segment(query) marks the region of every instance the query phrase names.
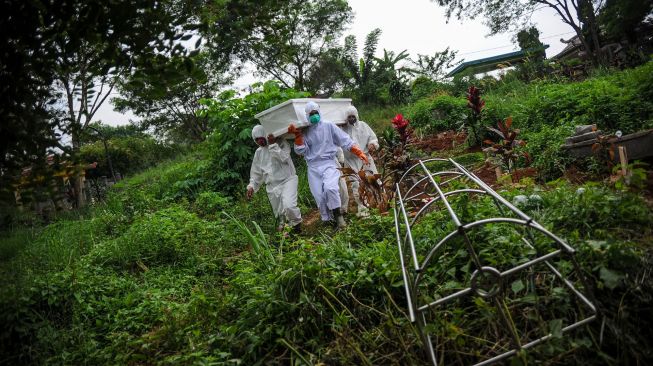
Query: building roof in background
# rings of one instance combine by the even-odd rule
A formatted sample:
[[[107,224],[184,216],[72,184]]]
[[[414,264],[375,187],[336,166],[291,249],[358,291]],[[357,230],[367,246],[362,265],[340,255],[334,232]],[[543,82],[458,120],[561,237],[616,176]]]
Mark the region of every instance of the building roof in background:
[[[527,57],[534,52],[542,51],[549,47],[549,45],[542,46],[544,47],[525,50],[521,50],[503,54],[465,62],[459,65],[445,76],[449,77],[466,72],[464,73],[476,74],[491,71],[500,68],[500,65],[505,64],[514,64],[524,62]]]
[[[570,56],[578,56],[577,51],[581,49],[582,45],[580,40],[578,36],[574,36],[568,40],[561,39],[560,41],[566,44],[565,48],[555,55],[550,58],[556,60],[564,59]]]

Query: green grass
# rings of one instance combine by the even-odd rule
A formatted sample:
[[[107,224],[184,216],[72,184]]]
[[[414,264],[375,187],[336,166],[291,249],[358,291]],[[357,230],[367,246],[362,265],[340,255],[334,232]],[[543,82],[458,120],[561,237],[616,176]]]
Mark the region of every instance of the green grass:
[[[76,217],[62,218],[43,228],[17,228],[0,236],[0,324],[0,358],[9,364],[245,364],[327,364],[332,365],[425,364],[422,348],[415,326],[408,321],[392,216],[375,213],[367,220],[353,218],[347,230],[288,238],[274,232],[274,221],[264,189],[247,202],[240,193],[230,197],[211,189],[211,182],[203,179],[207,167],[201,154],[191,153],[147,170],[114,186],[105,202]],[[538,195],[542,198],[521,208],[577,249],[577,258],[600,310],[601,319],[574,333],[528,351],[522,358],[534,364],[564,354],[558,361],[565,364],[648,364],[653,358],[650,309],[652,301],[653,283],[650,274],[653,213],[645,200],[632,193],[614,191],[594,182],[580,188],[558,180],[543,186],[525,183],[518,189],[507,187],[499,193],[511,201],[517,194]],[[483,301],[474,301],[431,315],[438,339],[447,346],[446,357],[467,364],[479,338],[493,333],[483,321],[497,317]],[[531,254],[511,244],[517,233],[499,225],[472,234],[482,247],[481,257],[494,265],[518,263]],[[461,250],[450,250],[432,269],[431,289],[462,286],[469,258]],[[444,212],[435,211],[416,230],[420,251],[452,229]],[[491,199],[452,199],[452,205],[470,220],[497,214]],[[362,118],[379,133],[402,108],[358,108]],[[306,178],[305,164],[298,158],[299,202],[303,215],[315,209]],[[515,303],[527,294],[527,283],[509,282]],[[457,156],[463,164],[478,165],[484,158],[479,152]],[[568,299],[552,296],[555,311],[571,308]],[[555,329],[555,321],[541,325],[542,329]],[[548,142],[541,138],[536,145],[546,147]],[[537,246],[551,244],[541,239]],[[233,189],[244,193],[244,185]]]

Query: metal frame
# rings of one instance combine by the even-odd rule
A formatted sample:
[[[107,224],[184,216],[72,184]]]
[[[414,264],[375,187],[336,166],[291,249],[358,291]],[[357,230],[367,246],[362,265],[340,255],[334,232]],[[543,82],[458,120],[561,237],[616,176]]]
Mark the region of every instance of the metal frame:
[[[479,296],[494,302],[503,323],[509,324],[512,318],[509,309],[499,306],[500,302],[502,282],[509,276],[531,268],[538,264],[544,264],[553,275],[560,280],[588,311],[587,315],[563,328],[563,333],[584,325],[596,318],[596,307],[588,298],[575,288],[574,284],[562,275],[550,261],[562,256],[569,257],[584,286],[588,288],[574,256],[575,250],[561,239],[542,226],[509,202],[463,166],[451,159],[436,158],[419,161],[404,173],[394,188],[396,192],[393,210],[396,235],[410,321],[416,323],[428,358],[433,365],[437,366],[437,359],[431,336],[426,328],[427,322],[426,313],[430,310],[455,299],[465,296]],[[468,234],[474,228],[499,223],[505,223],[523,227],[522,242],[516,245],[525,245],[533,250],[535,241],[534,232],[543,235],[554,243],[557,249],[546,253],[538,253],[535,258],[509,269],[501,271],[493,267],[483,265]],[[467,251],[476,269],[472,274],[469,287],[430,302],[424,302],[420,290],[420,285],[424,279],[426,268],[437,263],[436,252],[453,239],[462,236]],[[434,203],[441,203],[447,211],[456,228],[435,244],[420,262],[411,230]],[[462,222],[446,198],[461,194],[475,194],[491,196],[501,215],[511,214],[516,217],[495,217],[467,223]],[[524,343],[514,327],[508,327],[512,340],[512,349],[496,356],[483,361],[476,365],[488,365],[515,355],[519,350],[530,348],[552,338],[552,333]],[[484,290],[477,284],[479,275],[489,276],[494,284],[494,289]],[[444,171],[433,173],[425,165],[432,162],[447,163],[452,167]],[[447,190],[448,183],[458,179],[468,187],[461,189]],[[425,194],[431,199],[421,207],[410,204]],[[435,193],[429,193],[419,189],[421,184],[434,189]],[[440,183],[433,178],[454,176]],[[414,177],[417,173],[424,175],[415,181]],[[410,187],[402,192],[402,187]]]

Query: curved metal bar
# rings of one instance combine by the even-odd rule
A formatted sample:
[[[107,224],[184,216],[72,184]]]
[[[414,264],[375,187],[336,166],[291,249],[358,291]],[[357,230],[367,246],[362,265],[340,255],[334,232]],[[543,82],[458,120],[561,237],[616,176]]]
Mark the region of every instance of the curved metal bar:
[[[456,227],[460,227],[461,223],[456,214],[446,199],[444,195],[437,182],[433,178],[431,173],[425,165],[421,161],[420,163],[427,174],[429,179],[436,189],[442,200],[454,223]]]
[[[440,158],[430,158],[432,159],[420,160],[418,162],[412,166],[407,170],[404,173],[401,177],[397,182],[397,184],[400,184],[404,179],[410,171],[419,166],[421,162],[430,162],[434,161],[449,162],[449,160],[448,159]]]
[[[483,190],[473,189],[459,189],[461,190],[457,190],[444,193],[444,197],[452,195],[466,192],[471,193],[475,193],[486,194],[487,192]],[[413,218],[412,222],[411,223],[411,227],[421,215],[425,209],[435,202],[442,198],[438,197],[436,197],[432,200],[426,203],[417,213]]]
[[[495,270],[499,282],[505,278],[542,263],[567,287],[571,294],[576,295],[581,303],[589,307],[594,315],[578,321],[564,328],[563,332],[576,328],[596,318],[596,308],[591,301],[575,288],[573,283],[565,277],[548,261],[563,254],[570,254],[573,261],[575,250],[563,240],[535,221],[495,191],[467,168],[451,159],[433,158],[419,161],[404,172],[395,186],[397,200],[393,212],[401,266],[411,322],[417,322],[418,329],[426,348],[427,356],[433,365],[438,366],[434,347],[426,323],[425,313],[428,309],[459,297],[466,296],[476,291],[472,286],[452,292],[448,290],[436,291],[437,296],[447,295],[427,304],[421,303],[420,293],[428,289],[420,284],[425,278],[427,269],[434,264],[437,255],[445,245],[452,245],[451,240],[459,234],[465,241],[465,247],[476,267],[483,268],[477,255],[473,239],[468,236],[468,231],[478,227],[490,224],[511,224],[525,228],[517,230],[524,244],[530,248],[534,248],[536,241],[534,231],[540,232],[551,247],[558,247],[552,251],[546,250],[547,254],[539,254],[531,259],[500,272]],[[456,228],[432,246],[420,265],[416,252],[412,231],[413,226],[427,213],[432,204],[441,200]],[[462,223],[446,197],[462,193],[490,195],[502,216],[478,220],[470,223]],[[497,296],[506,296],[502,291],[494,297],[495,306],[499,307],[504,325],[512,332],[512,349],[477,364],[486,365],[515,355],[519,349],[526,349],[551,338],[551,333],[535,340],[531,337],[527,337],[522,345],[521,336],[515,332],[511,317],[511,310],[503,308]],[[430,162],[450,163],[454,168],[432,173],[425,164]],[[445,185],[454,179],[468,178],[463,183],[465,188],[454,190],[444,193]],[[422,193],[433,198],[423,206],[408,204],[418,198]],[[402,197],[401,186],[411,174],[411,181],[416,180]],[[408,258],[404,258],[408,244],[412,258],[412,272],[409,267]],[[442,182],[436,182],[434,176],[454,176]],[[414,174],[419,167],[425,175],[417,180]],[[505,207],[518,217],[505,217]],[[400,220],[404,223],[406,230],[403,242]],[[580,280],[584,279],[583,274],[579,272]],[[580,316],[570,320],[569,324]],[[411,219],[408,214],[415,214]],[[414,193],[421,189],[421,193]]]
[[[458,230],[454,230],[438,242],[431,250],[425,259],[425,262],[430,259],[431,256],[445,243],[455,236],[459,234]],[[416,276],[413,286],[417,292],[418,286],[422,276],[424,268],[427,267],[423,264],[420,268],[420,270]]]
[[[397,189],[398,203],[400,206],[403,219],[406,226],[407,240],[411,250],[411,254],[413,258],[414,266],[415,271],[419,272],[420,267],[418,261],[414,243],[408,220],[408,216],[405,209],[399,188],[399,186],[397,183]]]
[[[504,198],[495,192],[495,191],[479,178],[469,171],[464,167],[451,159],[449,159],[455,167],[466,173],[467,176],[471,179],[477,184],[483,188],[488,191],[491,196],[503,204],[520,217],[525,220],[531,220],[531,218],[509,202]]]
[[[513,218],[492,218],[479,220],[463,225],[462,228],[466,230],[479,226],[494,223],[512,223],[534,228],[555,241],[557,238],[545,229],[538,226],[534,226],[531,221],[522,220]],[[424,269],[429,265],[432,258],[443,243],[447,241],[460,232],[457,230],[450,233],[435,246],[431,250],[427,255],[421,265],[420,269],[420,273],[423,273]],[[418,275],[414,283],[414,286],[417,292],[420,276]]]
[[[393,207],[393,211],[395,222],[396,235],[398,244],[399,255],[402,275],[403,278],[407,301],[409,313],[410,321],[413,322],[416,320],[415,314],[413,309],[412,298],[410,292],[410,286],[404,260],[402,247],[402,243],[400,239],[400,230],[397,218],[398,218],[396,209],[397,208]]]
[[[445,171],[441,172],[433,173],[433,176],[438,176],[442,175],[449,174],[460,176],[465,175],[464,173],[455,171]],[[406,197],[413,189],[417,187],[417,185],[426,180],[430,178],[427,176],[428,177],[424,177],[416,182],[409,190],[404,193]],[[414,197],[415,196],[407,198],[405,199],[410,199]]]

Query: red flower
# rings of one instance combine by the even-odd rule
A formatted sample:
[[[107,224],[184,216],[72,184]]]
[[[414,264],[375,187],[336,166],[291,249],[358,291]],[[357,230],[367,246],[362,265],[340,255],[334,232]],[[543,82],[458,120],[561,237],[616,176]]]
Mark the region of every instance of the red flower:
[[[409,124],[409,120],[403,118],[402,114],[397,114],[393,120],[392,119],[393,127],[394,128],[398,130],[402,130],[405,129],[408,125]]]

